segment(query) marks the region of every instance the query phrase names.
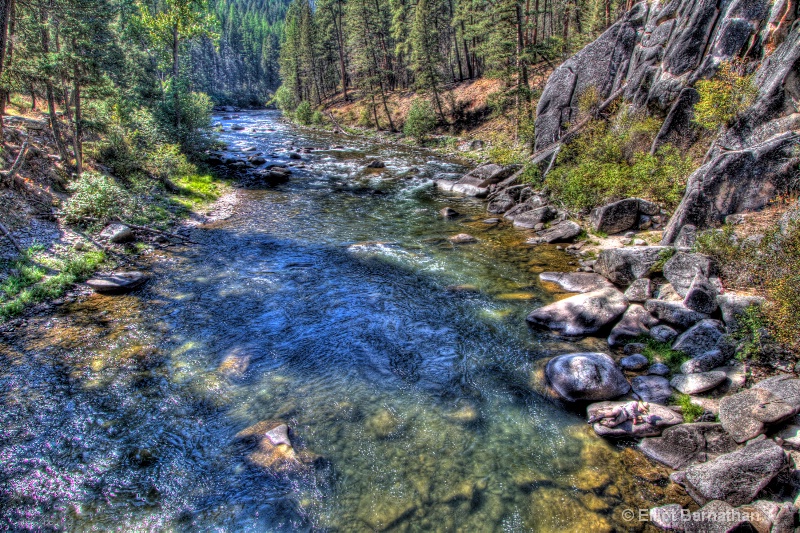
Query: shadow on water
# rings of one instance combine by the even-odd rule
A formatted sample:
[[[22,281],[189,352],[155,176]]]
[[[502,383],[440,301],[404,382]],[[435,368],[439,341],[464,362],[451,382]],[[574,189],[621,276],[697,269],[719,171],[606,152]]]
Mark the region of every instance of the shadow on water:
[[[558,408],[532,391],[537,359],[565,348],[559,340],[529,332],[524,325],[525,312],[556,297],[538,285],[538,271],[564,267],[565,258],[553,248],[532,249],[519,246],[524,234],[482,223],[480,204],[436,195],[425,182],[366,176],[346,158],[319,154],[288,184],[275,190],[246,190],[235,217],[193,231],[201,246],[172,250],[153,262],[154,280],[135,294],[114,298],[95,296],[30,321],[27,329],[0,347],[0,517],[16,529],[249,530],[599,531],[642,526],[621,521],[621,510],[665,497],[658,484],[642,484],[631,467],[631,456],[590,435],[581,419]],[[262,420],[285,420],[292,428],[295,447],[325,456],[326,467],[275,474],[247,462],[248,448],[233,441],[237,432]],[[438,220],[435,215],[446,201],[466,214],[458,223]],[[478,245],[452,246],[445,237],[467,230],[479,237]],[[387,193],[376,197],[351,193],[361,179]],[[266,152],[286,135],[301,135],[265,116],[276,129]],[[395,172],[426,162],[403,154]],[[359,154],[387,154],[386,148],[359,147]]]

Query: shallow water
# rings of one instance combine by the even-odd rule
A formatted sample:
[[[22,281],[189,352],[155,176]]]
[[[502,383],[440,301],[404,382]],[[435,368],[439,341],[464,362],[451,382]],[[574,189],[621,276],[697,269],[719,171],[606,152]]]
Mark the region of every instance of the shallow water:
[[[62,307],[54,314],[30,319],[26,330],[0,344],[0,523],[15,529],[231,531],[327,530],[332,531],[600,531],[640,529],[644,524],[625,520],[623,512],[666,497],[635,453],[616,449],[589,433],[583,420],[534,392],[539,360],[562,350],[602,348],[602,341],[565,342],[528,330],[523,319],[530,310],[559,296],[538,282],[539,271],[570,269],[569,256],[549,246],[527,247],[525,234],[504,223],[489,225],[483,202],[437,194],[431,179],[464,171],[463,166],[426,152],[301,131],[279,121],[277,113],[248,113],[236,120],[246,131],[222,134],[232,149],[255,147],[276,162],[287,162],[287,149],[315,147],[287,185],[239,190],[241,202],[232,218],[192,230],[198,245],[161,252],[153,265],[153,280],[134,294],[115,298],[96,296]],[[262,420],[283,420],[291,426],[293,447],[324,456],[321,466],[274,473],[249,461],[251,449],[233,439],[236,433]],[[479,239],[476,244],[453,246],[446,238],[466,231]],[[466,215],[454,221],[440,220],[437,212],[447,205]],[[373,157],[386,161],[387,169],[369,172],[362,168]]]

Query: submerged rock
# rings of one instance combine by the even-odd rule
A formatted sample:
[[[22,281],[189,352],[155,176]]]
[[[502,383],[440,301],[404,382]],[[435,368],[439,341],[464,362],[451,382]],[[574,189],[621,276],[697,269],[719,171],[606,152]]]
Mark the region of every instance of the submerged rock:
[[[627,393],[630,389],[630,385],[609,355],[601,353],[578,353],[558,356],[549,361],[545,369],[545,374],[548,382],[560,397],[568,401],[579,401],[584,400],[593,401],[611,399]]]
[[[554,283],[567,292],[585,293],[607,288],[613,288],[613,285],[603,277],[594,273],[572,272],[544,272],[539,274],[539,278],[543,281]]]
[[[248,461],[255,466],[275,472],[288,472],[308,467],[321,461],[321,456],[305,451],[298,452],[293,448],[290,438],[290,429],[285,423],[279,420],[266,420],[257,423],[241,431],[235,435],[234,440],[248,444],[255,444],[255,448],[247,456]]]
[[[533,311],[527,318],[528,323],[534,326],[550,329],[556,331],[565,336],[584,336],[596,334],[608,327],[626,311],[628,303],[623,294],[614,288],[606,288],[564,299]]]
[[[477,239],[471,235],[464,233],[450,237],[448,240],[454,244],[467,244],[476,243]]]
[[[450,207],[444,207],[439,213],[442,218],[447,219],[452,219],[457,217],[461,214],[454,209]]]

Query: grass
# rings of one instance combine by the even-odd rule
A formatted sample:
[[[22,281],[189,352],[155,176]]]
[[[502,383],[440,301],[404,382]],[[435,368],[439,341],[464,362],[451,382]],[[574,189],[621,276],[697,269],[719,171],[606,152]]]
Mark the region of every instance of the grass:
[[[682,364],[690,358],[684,352],[672,349],[670,344],[657,341],[649,337],[642,336],[630,342],[637,343],[642,343],[646,347],[642,350],[642,354],[646,357],[651,364],[658,362],[667,365],[674,372],[678,372]]]
[[[680,405],[684,420],[687,423],[691,423],[695,421],[705,413],[705,409],[692,403],[690,396],[682,393],[677,393],[672,396],[670,403]]]
[[[0,285],[0,321],[4,321],[20,314],[27,306],[42,302],[47,299],[59,297],[73,284],[87,279],[105,260],[105,254],[99,251],[79,252],[72,251],[59,258],[45,256],[40,249],[34,248],[28,250],[24,256],[1,266],[11,273]]]

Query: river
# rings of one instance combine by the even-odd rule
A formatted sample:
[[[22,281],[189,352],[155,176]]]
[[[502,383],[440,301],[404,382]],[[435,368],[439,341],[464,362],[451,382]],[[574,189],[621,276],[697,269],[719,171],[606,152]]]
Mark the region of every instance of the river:
[[[625,511],[665,499],[664,489],[646,480],[653,472],[635,453],[595,437],[579,414],[568,412],[534,391],[543,358],[560,352],[604,348],[602,339],[568,343],[528,329],[523,318],[533,309],[560,296],[537,280],[541,271],[572,269],[570,257],[553,246],[527,247],[525,234],[506,223],[488,224],[483,201],[440,195],[431,184],[434,177],[462,173],[463,165],[426,151],[301,130],[282,121],[276,112],[251,112],[232,120],[247,129],[221,134],[232,150],[256,149],[273,162],[288,162],[289,149],[314,148],[285,185],[238,189],[239,202],[232,217],[191,230],[198,244],[168,248],[151,259],[152,281],[134,293],[119,297],[92,296],[29,319],[27,327],[0,342],[0,528],[37,530],[314,531],[600,531],[641,529],[644,524],[625,520]],[[322,466],[275,473],[250,462],[251,449],[233,439],[238,432],[262,420],[282,420],[291,426],[293,447],[323,456]],[[453,246],[447,237],[468,232],[479,242]],[[447,205],[465,215],[449,222],[437,215]],[[386,161],[386,169],[365,170],[371,159]]]

